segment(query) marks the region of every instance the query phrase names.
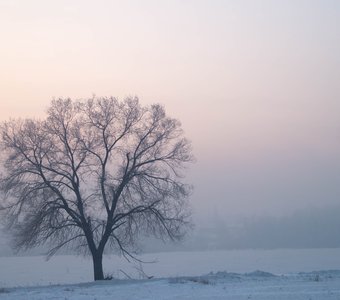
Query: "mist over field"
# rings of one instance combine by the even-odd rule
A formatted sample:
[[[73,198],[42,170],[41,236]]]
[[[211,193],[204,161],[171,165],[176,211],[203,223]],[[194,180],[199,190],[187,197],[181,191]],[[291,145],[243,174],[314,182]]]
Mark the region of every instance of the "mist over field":
[[[298,299],[339,299],[340,201],[340,1],[334,0],[198,0],[90,1],[0,0],[0,135],[0,173],[6,177],[4,162],[13,177],[0,186],[1,190],[22,199],[15,208],[30,213],[13,219],[29,225],[19,227],[21,245],[34,248],[17,252],[13,250],[13,231],[7,230],[4,214],[0,218],[0,299],[111,299],[113,293],[119,299],[160,299],[166,295],[170,299]],[[71,248],[61,248],[51,260],[45,260],[48,250],[65,242],[77,242]],[[40,181],[45,170],[53,179]],[[43,162],[58,169],[42,170]],[[21,178],[32,180],[22,189]],[[80,256],[80,246],[91,255]],[[0,193],[0,207],[7,200]],[[31,154],[37,165],[26,159]],[[52,244],[43,244],[44,237]],[[187,232],[181,241],[182,230]],[[123,138],[117,138],[121,129]]]
[[[336,248],[340,248],[340,237],[338,233],[340,226],[340,220],[338,216],[339,207],[334,207],[319,209],[309,209],[305,211],[298,211],[293,214],[280,217],[267,216],[265,217],[251,217],[233,220],[227,219],[215,212],[214,214],[201,219],[196,222],[194,227],[181,242],[164,242],[153,238],[147,237],[141,239],[138,253],[148,253],[174,251],[230,250],[255,249],[279,249],[286,248],[291,249]],[[25,255],[41,255],[46,253],[47,247],[40,247],[27,251],[14,252],[10,245],[10,237],[2,233],[0,236],[0,256]],[[70,250],[61,250],[59,254],[71,254],[75,252]]]

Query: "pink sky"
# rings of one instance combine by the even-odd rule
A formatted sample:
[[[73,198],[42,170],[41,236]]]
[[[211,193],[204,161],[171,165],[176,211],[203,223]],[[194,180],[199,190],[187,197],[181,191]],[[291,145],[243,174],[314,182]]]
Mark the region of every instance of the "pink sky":
[[[339,180],[340,154],[340,2],[336,1],[166,1],[86,1],[0,0],[0,91],[0,121],[13,117],[41,117],[53,97],[85,98],[94,95],[123,97],[137,94],[144,104],[159,102],[165,105],[169,114],[180,119],[188,136],[193,142],[197,162],[188,176],[197,189],[192,200],[197,213],[211,213],[216,209],[227,215],[282,214],[312,206],[326,206],[338,203],[340,196]]]

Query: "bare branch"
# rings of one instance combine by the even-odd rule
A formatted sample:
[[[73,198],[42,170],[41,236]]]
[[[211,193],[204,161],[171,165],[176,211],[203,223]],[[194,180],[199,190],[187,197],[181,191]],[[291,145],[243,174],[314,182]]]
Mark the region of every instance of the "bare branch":
[[[75,102],[70,99],[57,99],[53,100],[44,120],[11,120],[1,124],[1,149],[4,156],[3,168],[4,173],[0,179],[0,190],[3,196],[0,205],[9,228],[13,230],[17,247],[24,249],[46,243],[53,245],[48,253],[49,257],[68,244],[77,250],[84,249],[91,253],[94,261],[95,278],[100,279],[102,275],[101,260],[105,248],[111,247],[120,251],[127,258],[139,261],[131,252],[137,245],[140,234],[152,234],[159,238],[180,239],[188,225],[189,210],[187,200],[190,193],[190,187],[182,182],[185,167],[193,161],[190,142],[184,138],[180,122],[167,116],[163,107],[157,104],[147,107],[141,107],[138,98],[130,98],[120,101],[115,98],[94,98],[88,100]]]

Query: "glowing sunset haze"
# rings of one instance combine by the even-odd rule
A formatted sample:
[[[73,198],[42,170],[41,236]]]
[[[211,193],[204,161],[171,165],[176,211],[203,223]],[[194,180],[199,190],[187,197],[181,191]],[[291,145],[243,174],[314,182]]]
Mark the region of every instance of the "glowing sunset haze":
[[[147,1],[42,1],[0,0],[0,121],[20,117],[42,117],[52,98],[84,99],[93,96],[114,96],[120,98],[137,95],[142,104],[162,103],[168,114],[180,120],[188,138],[192,141],[197,162],[189,171],[188,181],[196,187],[191,201],[195,220],[216,214],[224,220],[253,216],[280,216],[291,215],[299,211],[340,208],[340,1],[221,1]]]

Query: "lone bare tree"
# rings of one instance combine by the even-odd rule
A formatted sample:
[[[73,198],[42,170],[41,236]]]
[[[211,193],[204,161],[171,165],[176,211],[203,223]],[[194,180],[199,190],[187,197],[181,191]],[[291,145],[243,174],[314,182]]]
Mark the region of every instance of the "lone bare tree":
[[[141,106],[137,98],[128,98],[121,102],[114,98],[99,98],[75,102],[69,99],[53,100],[44,120],[11,120],[1,125],[1,141],[4,173],[1,178],[2,205],[9,228],[13,230],[15,245],[18,249],[25,249],[47,243],[50,248],[48,255],[54,255],[63,245],[86,251],[92,255],[95,281],[104,279],[102,259],[105,248],[116,249],[126,256],[133,256],[132,252],[140,234],[151,234],[159,238],[181,239],[189,223],[188,195],[191,187],[183,183],[184,169],[193,159],[190,142],[184,138],[179,121],[168,117],[161,105]]]

